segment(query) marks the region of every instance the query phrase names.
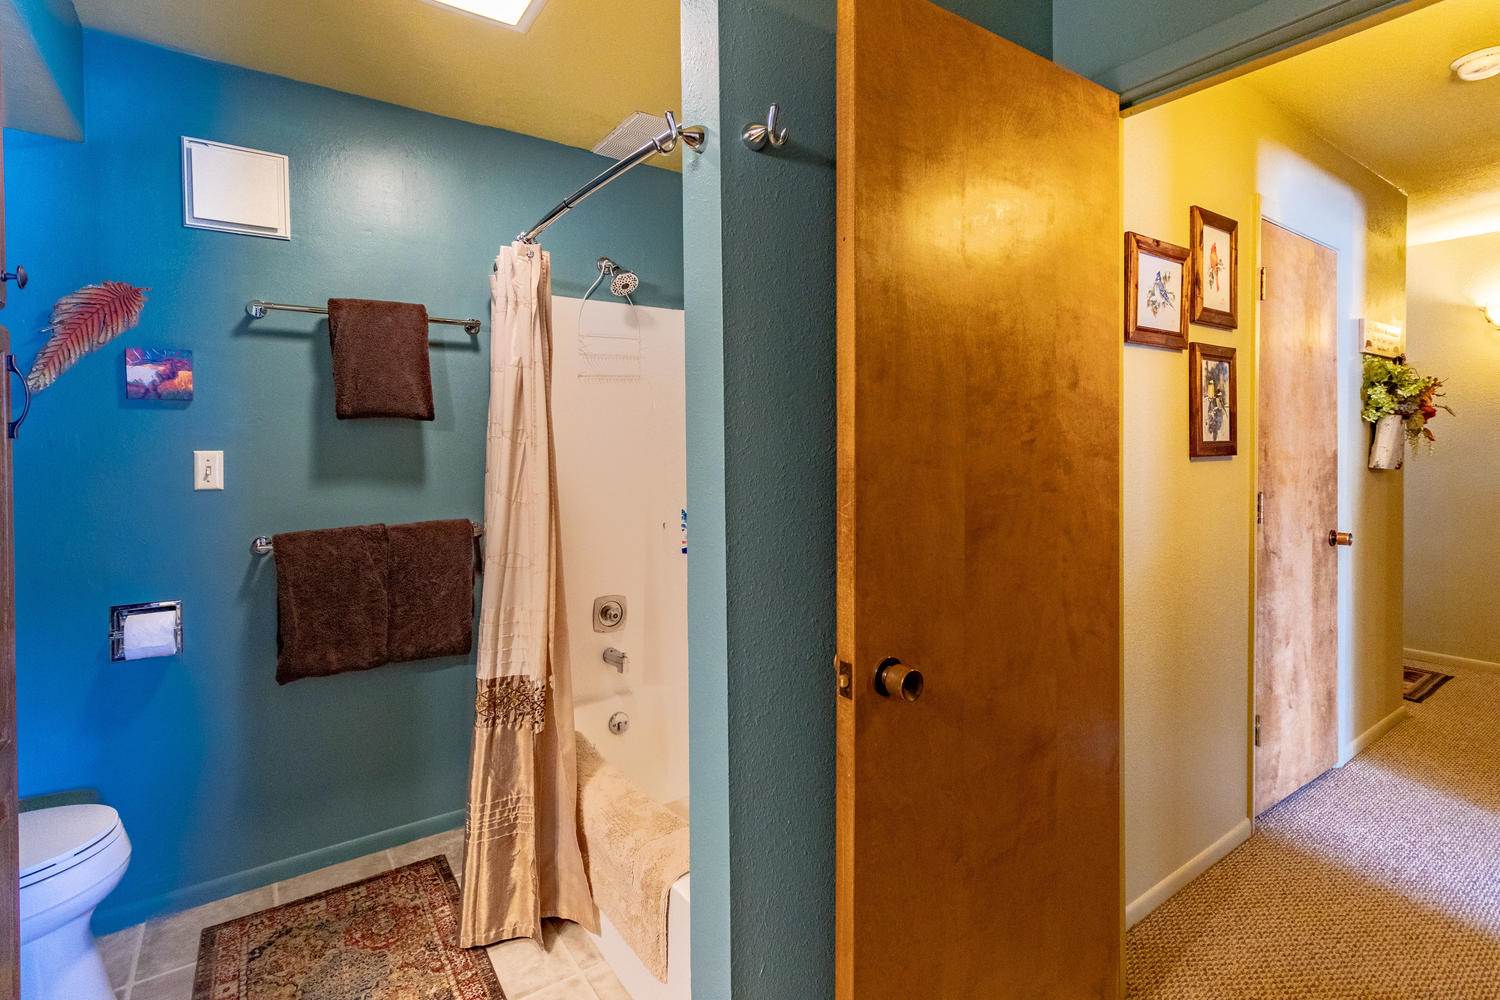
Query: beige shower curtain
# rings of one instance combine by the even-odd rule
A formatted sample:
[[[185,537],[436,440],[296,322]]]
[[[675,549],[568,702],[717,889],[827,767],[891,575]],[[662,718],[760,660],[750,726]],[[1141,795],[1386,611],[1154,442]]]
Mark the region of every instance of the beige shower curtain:
[[[541,938],[541,919],[560,916],[598,931],[598,918],[585,873],[576,823],[577,769],[550,415],[551,329],[550,256],[538,247],[518,242],[501,250],[492,277],[491,391],[486,455],[484,564],[477,671],[477,690],[466,828],[460,944],[469,948],[515,937]]]

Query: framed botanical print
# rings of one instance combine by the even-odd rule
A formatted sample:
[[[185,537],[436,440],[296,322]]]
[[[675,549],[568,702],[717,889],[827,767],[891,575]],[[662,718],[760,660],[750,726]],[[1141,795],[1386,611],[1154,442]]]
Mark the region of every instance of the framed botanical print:
[[[1185,248],[1127,231],[1125,235],[1125,340],[1129,343],[1145,344],[1182,350],[1187,346],[1188,312],[1186,277],[1189,251]]]
[[[1189,349],[1189,369],[1190,373],[1189,402],[1190,457],[1231,456],[1237,454],[1237,389],[1235,348],[1193,342]]]
[[[1190,210],[1190,232],[1191,266],[1190,291],[1193,322],[1231,330],[1237,328],[1238,298],[1238,278],[1237,221],[1193,205]]]

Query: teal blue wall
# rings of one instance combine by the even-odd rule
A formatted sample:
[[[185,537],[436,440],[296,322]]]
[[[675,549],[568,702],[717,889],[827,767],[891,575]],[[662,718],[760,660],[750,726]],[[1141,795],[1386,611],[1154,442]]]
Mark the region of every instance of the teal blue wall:
[[[938,5],[1044,56],[1052,57],[1052,0],[935,0]]]
[[[50,303],[84,283],[112,278],[151,287],[142,325],[83,361],[38,397],[15,449],[20,783],[23,796],[88,786],[121,811],[135,849],[128,875],[97,918],[105,929],[461,822],[472,710],[472,660],[452,659],[276,686],[273,566],[247,553],[251,536],[295,528],[480,515],[488,378],[488,271],[496,250],[604,163],[589,153],[205,61],[105,35],[85,32],[86,140],[80,145],[14,132],[5,133],[7,242],[34,278],[3,313],[24,368],[41,343]],[[309,317],[277,316],[251,324],[242,311],[251,297],[316,304],[335,294],[424,301],[435,314],[486,318],[480,347],[453,328],[433,328],[445,345],[431,351],[438,420],[433,423],[334,420],[325,325]],[[548,232],[558,293],[580,295],[605,252],[639,271],[645,304],[682,305],[681,178],[672,172],[639,169]],[[182,224],[180,136],[187,134],[290,155],[294,239],[286,242],[186,229]],[[176,598],[185,601],[186,651],[178,658],[111,664],[106,639],[109,605]],[[174,407],[125,402],[120,384],[126,345],[192,348],[198,398]],[[227,490],[191,491],[191,450],[224,449]]]
[[[685,117],[710,127],[710,149],[685,168],[687,278],[688,500],[693,519],[689,620],[694,903],[692,916],[694,998],[832,996],[833,786],[833,714],[827,681],[833,622],[833,59],[833,2],[732,2],[684,6]],[[770,102],[782,101],[793,143],[773,155],[752,154],[736,138],[744,123],[763,119]]]
[[[73,139],[80,138],[84,111],[82,31],[71,0],[0,0],[0,64],[3,68],[5,103],[3,121],[8,125]]]
[[[695,1000],[817,998],[833,995],[834,763],[835,744],[833,695],[835,511],[834,153],[835,0],[691,0],[683,5],[684,118],[710,127],[709,152],[688,161],[684,181],[687,277],[689,506],[693,513],[693,553],[689,564],[693,845],[693,971]],[[1050,10],[1047,3],[951,2],[990,29],[1046,51]],[[750,153],[737,138],[745,122],[760,121],[772,100],[782,102],[792,143],[775,153]]]

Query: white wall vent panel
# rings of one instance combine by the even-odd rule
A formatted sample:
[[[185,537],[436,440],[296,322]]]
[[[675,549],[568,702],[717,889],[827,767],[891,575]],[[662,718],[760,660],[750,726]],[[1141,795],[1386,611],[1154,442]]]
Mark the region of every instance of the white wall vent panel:
[[[189,137],[182,137],[184,201],[184,224],[189,227],[282,239],[291,239],[289,191],[289,161],[287,156]]]

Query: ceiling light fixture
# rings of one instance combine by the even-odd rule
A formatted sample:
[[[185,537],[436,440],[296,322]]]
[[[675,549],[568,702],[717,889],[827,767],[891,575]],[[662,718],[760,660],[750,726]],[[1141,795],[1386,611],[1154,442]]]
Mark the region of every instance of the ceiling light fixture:
[[[1497,328],[1500,328],[1500,300],[1496,300],[1480,305],[1487,321]]]
[[[528,29],[544,5],[545,0],[433,0],[438,4],[471,13],[522,32]]]
[[[1486,79],[1500,75],[1500,45],[1468,53],[1452,62],[1450,69],[1461,80],[1470,82]]]

